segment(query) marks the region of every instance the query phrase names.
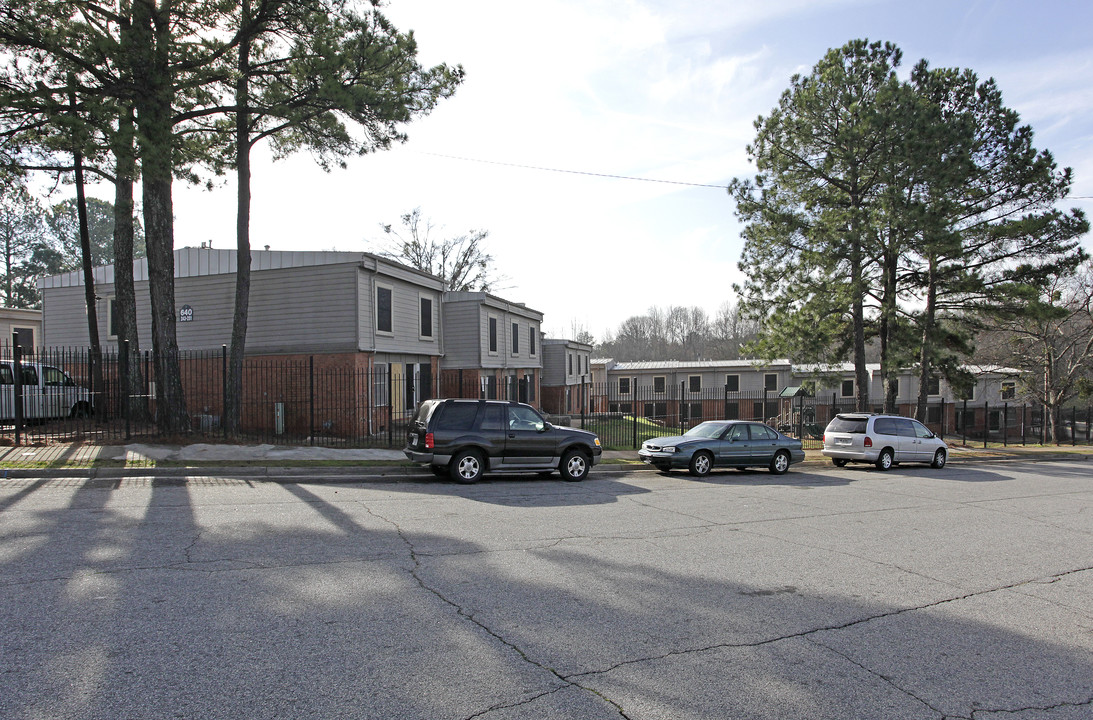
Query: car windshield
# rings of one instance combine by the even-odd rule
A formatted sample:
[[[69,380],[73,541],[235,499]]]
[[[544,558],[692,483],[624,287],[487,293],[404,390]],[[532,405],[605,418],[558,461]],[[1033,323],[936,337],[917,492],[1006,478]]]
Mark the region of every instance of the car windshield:
[[[703,422],[687,431],[683,437],[695,437],[714,438],[719,437],[725,427],[723,423],[707,422]]]

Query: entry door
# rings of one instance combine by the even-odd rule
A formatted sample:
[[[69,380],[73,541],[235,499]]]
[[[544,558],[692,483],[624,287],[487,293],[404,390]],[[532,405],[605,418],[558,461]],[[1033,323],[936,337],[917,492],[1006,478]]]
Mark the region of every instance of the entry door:
[[[747,423],[738,423],[730,426],[723,435],[720,442],[718,464],[729,466],[746,464],[750,459],[751,448]]]

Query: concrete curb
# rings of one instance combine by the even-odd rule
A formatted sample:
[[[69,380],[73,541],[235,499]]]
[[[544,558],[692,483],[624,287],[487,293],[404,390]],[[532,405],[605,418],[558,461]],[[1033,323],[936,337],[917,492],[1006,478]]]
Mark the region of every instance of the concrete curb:
[[[134,478],[151,479],[222,478],[226,477],[264,481],[305,482],[353,482],[363,478],[404,479],[435,478],[433,474],[425,468],[407,463],[401,464],[366,466],[322,466],[234,465],[191,467],[65,468],[14,468],[0,469],[0,488],[4,480],[53,479],[104,481]],[[1012,462],[1032,462],[1087,461],[1090,456],[1082,454],[1029,454],[981,455],[962,457],[950,457],[949,464]],[[593,473],[656,472],[654,467],[638,463],[597,464]],[[819,467],[834,468],[826,458],[808,460],[794,465],[793,468]]]

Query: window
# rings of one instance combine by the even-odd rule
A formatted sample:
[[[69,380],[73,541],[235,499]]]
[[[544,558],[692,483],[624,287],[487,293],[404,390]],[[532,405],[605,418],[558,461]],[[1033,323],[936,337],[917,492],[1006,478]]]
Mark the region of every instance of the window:
[[[373,371],[373,401],[375,406],[380,407],[388,405],[388,384],[387,365],[383,364],[375,364]]]
[[[567,353],[568,370],[567,374],[571,376],[573,375],[573,356],[571,353]]]
[[[940,379],[934,375],[927,379],[927,394],[931,396],[940,396]]]
[[[1004,401],[1013,400],[1016,398],[1016,381],[1002,381],[1000,395],[1000,399]]]
[[[431,298],[421,297],[419,301],[420,311],[420,334],[422,338],[433,338],[433,304]]]
[[[630,378],[619,378],[618,384],[619,390],[620,395],[626,394],[630,394]]]
[[[740,386],[740,375],[726,375],[726,379],[725,383],[727,392],[739,392]]]
[[[107,338],[117,338],[117,305],[115,296],[106,298],[106,308]]]
[[[380,333],[393,333],[392,308],[392,288],[383,286],[377,286],[376,293],[376,330]]]
[[[442,406],[443,411],[437,419],[435,425],[435,430],[452,430],[467,431],[472,428],[478,409],[478,402],[454,402]]]
[[[512,351],[513,356],[519,354],[519,327],[518,323],[512,323],[512,333],[511,335]]]
[[[498,350],[498,322],[496,317],[489,317],[488,322],[488,349],[490,354],[496,354]]]
[[[688,377],[688,386],[689,392],[693,393],[697,393],[701,391],[701,376],[693,375]]]
[[[698,402],[699,403],[688,403],[688,411],[689,419],[693,421],[701,421],[703,416],[703,408],[702,403]]]
[[[14,374],[11,365],[5,364],[0,366],[0,385],[14,385]]]
[[[484,417],[481,424],[481,430],[486,431],[503,431],[506,426],[506,415],[505,408],[500,405],[487,404],[484,409]]]
[[[891,378],[889,381],[891,386],[893,389],[896,396],[898,396],[899,392],[899,378]]]
[[[734,402],[725,404],[725,418],[730,420],[739,419],[739,408],[738,403]]]
[[[752,423],[753,424],[749,424],[749,428],[752,440],[777,440],[777,434],[773,429],[765,425]]]
[[[841,393],[840,393],[842,397],[853,397],[854,393],[855,385],[854,380],[843,380],[841,384]]]
[[[481,393],[480,397],[483,399],[497,399],[497,378],[492,372],[488,374],[484,372],[480,375]]]
[[[653,379],[653,389],[654,393],[663,394],[666,390],[666,380],[665,376],[655,376]]]
[[[536,354],[536,329],[533,327],[529,327],[529,353],[533,358]]]
[[[778,386],[778,375],[775,373],[769,373],[764,375],[764,390],[769,391],[776,391]]]
[[[70,386],[75,384],[62,371],[56,368],[45,365],[42,369],[43,385],[57,387]]]
[[[942,408],[939,406],[927,406],[927,422],[933,424],[940,424],[942,421]]]

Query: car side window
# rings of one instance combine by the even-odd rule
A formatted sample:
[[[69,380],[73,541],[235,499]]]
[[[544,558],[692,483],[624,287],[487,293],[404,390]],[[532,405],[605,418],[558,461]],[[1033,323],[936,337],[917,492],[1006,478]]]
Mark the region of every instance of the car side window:
[[[916,437],[916,433],[914,428],[910,419],[900,418],[893,421],[896,428],[896,434],[905,437]]]
[[[544,427],[544,422],[539,415],[529,408],[518,406],[512,406],[508,408],[509,426],[509,430],[538,431]]]
[[[486,431],[500,431],[505,429],[505,410],[502,406],[496,405],[486,405],[484,409],[484,415],[481,426],[481,430]]]
[[[912,420],[911,422],[913,426],[915,435],[920,438],[933,438],[933,433],[929,429],[919,422]]]
[[[478,408],[478,403],[473,403],[459,402],[455,403],[448,403],[442,408],[439,416],[436,421],[435,430],[469,430],[473,425]]]
[[[14,374],[10,365],[0,365],[0,385],[14,385]]]
[[[748,439],[747,424],[736,424],[731,427],[726,437],[727,440],[732,441],[743,441]]]
[[[757,440],[771,440],[776,439],[776,435],[773,430],[766,426],[761,424],[751,424],[750,427],[752,439]]]
[[[22,384],[25,386],[38,386],[38,373],[35,367],[24,366],[22,369]]]
[[[874,432],[880,435],[898,435],[899,433],[894,418],[877,418],[874,423]]]

